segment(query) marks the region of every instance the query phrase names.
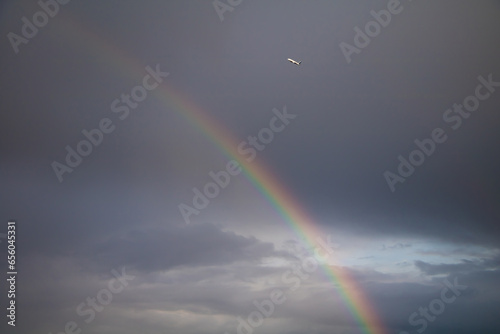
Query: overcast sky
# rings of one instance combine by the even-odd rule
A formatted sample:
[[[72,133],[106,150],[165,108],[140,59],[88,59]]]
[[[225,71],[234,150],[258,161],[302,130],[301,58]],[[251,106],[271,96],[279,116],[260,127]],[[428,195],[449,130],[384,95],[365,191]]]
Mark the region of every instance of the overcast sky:
[[[0,298],[1,333],[195,334],[256,333],[291,334],[425,333],[430,334],[498,333],[500,326],[500,61],[500,0],[395,1],[207,0],[135,1],[40,1],[3,1],[0,12],[1,56],[0,264],[7,275],[7,221],[16,220],[16,327],[7,324],[8,286],[3,282]],[[317,234],[305,229],[293,230],[270,197],[279,197],[278,186],[295,204],[291,208],[304,212]],[[381,328],[358,321],[343,295],[366,299],[355,308],[370,305]],[[242,172],[233,160],[266,171],[268,179]],[[336,282],[327,275],[329,269],[349,276],[353,285]],[[330,256],[320,261],[317,249]],[[288,57],[303,62],[298,66],[287,61]],[[295,223],[304,227],[307,222],[296,218]],[[315,241],[304,243],[303,234]]]

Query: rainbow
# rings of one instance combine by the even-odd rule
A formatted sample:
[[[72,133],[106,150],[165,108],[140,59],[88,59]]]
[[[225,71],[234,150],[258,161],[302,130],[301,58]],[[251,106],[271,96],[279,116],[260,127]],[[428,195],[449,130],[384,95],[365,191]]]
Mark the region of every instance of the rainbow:
[[[314,222],[286,188],[262,163],[248,162],[237,152],[238,140],[226,129],[212,119],[199,107],[189,100],[189,98],[164,81],[153,93],[164,105],[172,108],[186,119],[189,124],[196,127],[203,134],[230,159],[234,159],[240,163],[244,174],[248,179],[278,212],[283,219],[299,238],[312,248],[316,247],[316,239],[322,235]],[[139,80],[145,75],[145,65],[127,55],[119,48],[103,38],[101,34],[92,31],[90,27],[81,25],[65,11],[64,17],[58,18],[62,26],[53,33],[59,35],[66,35],[68,41],[74,41],[78,47],[88,51],[100,62],[105,62],[106,67],[114,67],[120,73]],[[340,267],[322,265],[322,269],[329,279],[339,287],[338,291],[351,314],[358,324],[361,332],[368,334],[383,334],[387,332],[361,289],[356,283],[347,270]]]

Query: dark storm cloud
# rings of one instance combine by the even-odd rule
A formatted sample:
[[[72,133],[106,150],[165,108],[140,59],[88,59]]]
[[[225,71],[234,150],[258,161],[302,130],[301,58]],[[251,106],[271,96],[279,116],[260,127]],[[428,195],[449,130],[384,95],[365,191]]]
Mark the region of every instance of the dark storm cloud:
[[[227,41],[227,53],[233,55],[224,59],[225,70],[217,77],[228,76],[222,81],[239,83],[225,86],[222,93],[226,101],[216,111],[220,119],[243,137],[252,131],[245,126],[259,127],[254,116],[269,110],[273,103],[262,91],[272,90],[275,100],[283,99],[291,112],[298,115],[297,122],[275,144],[260,154],[279,174],[280,180],[292,187],[302,202],[325,217],[333,216],[364,233],[419,234],[458,242],[495,245],[498,241],[498,200],[497,153],[498,133],[492,125],[499,123],[498,108],[500,97],[497,90],[455,131],[442,119],[444,111],[474,93],[479,76],[487,77],[491,72],[495,81],[500,81],[500,73],[494,49],[495,37],[491,24],[481,19],[485,12],[474,6],[449,2],[434,5],[430,15],[415,3],[404,3],[405,9],[348,66],[338,48],[338,41],[352,42],[354,25],[362,26],[371,19],[369,11],[383,9],[387,2],[381,1],[362,8],[342,8],[343,4],[304,3],[299,17],[277,2],[268,3],[263,13],[258,6],[239,6],[223,24],[231,25],[233,34]],[[445,129],[448,139],[402,184],[398,184],[396,193],[392,194],[382,174],[385,170],[397,171],[399,155],[406,157],[416,148],[413,140],[429,138],[432,130],[438,127]],[[293,46],[301,51],[297,58],[306,59],[295,71],[285,71],[280,62],[282,48],[266,46],[271,40],[281,44],[294,39]],[[248,30],[239,23],[253,17],[259,10],[259,24]],[[471,30],[456,18],[465,16],[469,22],[478,22],[477,29]],[[291,22],[276,26],[275,22],[287,14]],[[246,68],[258,61],[259,66],[250,74]],[[350,13],[345,19],[336,18],[338,12]],[[217,94],[214,85],[206,94]],[[247,112],[246,103],[256,106]],[[265,77],[266,72],[276,73],[270,78]],[[289,32],[278,38],[281,30]],[[423,33],[417,26],[422,27],[429,33]],[[253,121],[243,121],[252,116]],[[338,25],[343,29],[332,29]]]
[[[23,274],[18,283],[24,287],[18,299],[30,316],[31,322],[19,325],[27,332],[35,331],[30,325],[36,323],[36,327],[54,331],[58,328],[62,328],[67,321],[75,320],[86,330],[98,327],[101,316],[87,325],[76,311],[77,306],[107,286],[108,280],[113,278],[112,271],[127,267],[126,273],[134,277],[125,290],[113,298],[113,302],[101,312],[105,319],[117,312],[124,312],[128,307],[140,308],[142,312],[152,311],[173,312],[180,309],[197,314],[229,314],[248,313],[252,305],[247,303],[248,299],[258,297],[249,286],[250,282],[280,273],[282,269],[254,267],[265,257],[293,259],[293,253],[275,251],[272,244],[260,242],[254,238],[243,237],[230,232],[223,232],[210,224],[157,229],[144,229],[124,232],[122,237],[98,238],[102,241],[76,245],[72,256],[33,254],[20,260],[19,269]]]
[[[275,250],[273,244],[261,242],[254,238],[248,238],[229,232],[224,232],[209,224],[201,225],[178,225],[163,229],[144,229],[127,231],[120,236],[112,236],[89,245],[82,251],[81,257],[102,268],[119,267],[123,266],[130,267],[142,272],[151,272],[167,270],[179,266],[190,266],[230,264],[237,261],[247,261],[256,263],[264,257],[288,255],[286,253]]]

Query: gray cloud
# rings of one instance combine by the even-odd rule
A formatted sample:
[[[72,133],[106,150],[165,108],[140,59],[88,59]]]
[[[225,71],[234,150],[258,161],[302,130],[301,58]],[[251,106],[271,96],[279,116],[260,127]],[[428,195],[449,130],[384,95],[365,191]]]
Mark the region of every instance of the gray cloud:
[[[496,258],[485,259],[477,260],[463,260],[459,263],[453,264],[433,264],[427,263],[423,261],[415,261],[415,266],[423,273],[427,275],[438,275],[443,274],[450,275],[454,275],[462,273],[467,273],[475,271],[498,270],[500,266],[500,258],[498,257]]]
[[[277,256],[288,256],[287,253],[276,251],[271,243],[263,243],[252,237],[248,238],[237,235],[232,232],[223,232],[209,224],[198,225],[176,226],[167,229],[149,229],[133,230],[126,232],[121,236],[112,236],[97,243],[91,244],[84,248],[79,256],[103,268],[126,266],[145,272],[151,272],[167,270],[179,266],[205,266],[225,264],[230,264],[237,261],[247,261],[255,263],[259,261],[264,257]]]

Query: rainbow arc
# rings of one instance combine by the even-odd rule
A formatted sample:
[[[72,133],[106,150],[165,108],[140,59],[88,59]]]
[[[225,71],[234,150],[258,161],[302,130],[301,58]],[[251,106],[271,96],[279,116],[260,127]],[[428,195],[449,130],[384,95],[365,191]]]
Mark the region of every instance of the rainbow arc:
[[[316,241],[321,235],[316,224],[293,196],[291,192],[261,163],[256,160],[248,163],[237,151],[238,141],[227,129],[210,117],[208,113],[203,110],[182,93],[164,81],[160,86],[152,92],[156,97],[166,107],[182,115],[190,125],[195,127],[201,132],[230,159],[234,159],[239,162],[246,177],[277,211],[290,229],[311,248],[317,247]],[[93,56],[105,61],[107,66],[113,67],[121,74],[141,80],[146,73],[145,68],[147,64],[143,64],[126,54],[119,48],[108,41],[103,39],[101,34],[92,31],[90,27],[84,26],[66,13],[61,21],[63,25],[61,33],[65,35],[79,47],[81,47]],[[367,334],[383,334],[387,333],[368,299],[362,290],[346,269],[322,264],[322,269],[326,275],[336,286],[343,301],[357,323],[361,332]]]

